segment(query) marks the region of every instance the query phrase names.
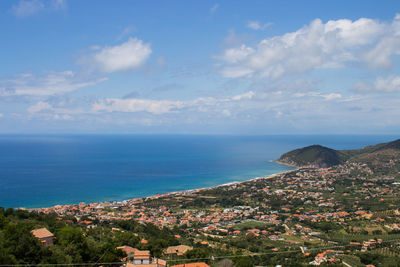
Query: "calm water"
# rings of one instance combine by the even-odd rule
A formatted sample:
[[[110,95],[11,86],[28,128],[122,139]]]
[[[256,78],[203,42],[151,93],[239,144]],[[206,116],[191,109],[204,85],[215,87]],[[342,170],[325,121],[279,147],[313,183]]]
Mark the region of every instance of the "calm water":
[[[351,149],[396,139],[394,136],[188,136],[158,135],[142,136],[138,135],[130,136],[118,135],[108,136],[88,135],[82,136],[62,135],[42,136],[10,136],[2,135],[0,139],[0,207],[44,207],[58,204],[120,200],[157,194],[217,185],[235,181],[239,181],[289,170],[290,168],[271,162],[283,153],[295,148],[313,144],[319,144],[338,149]]]

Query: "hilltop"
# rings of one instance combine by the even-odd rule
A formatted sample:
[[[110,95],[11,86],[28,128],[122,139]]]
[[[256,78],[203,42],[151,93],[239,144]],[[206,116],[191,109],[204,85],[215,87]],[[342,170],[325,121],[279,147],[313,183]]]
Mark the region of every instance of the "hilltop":
[[[351,150],[337,150],[319,145],[313,145],[290,151],[282,155],[276,162],[278,163],[296,166],[301,166],[312,165],[318,167],[329,167],[345,163],[347,161],[362,163],[366,163],[374,167],[382,166],[382,164],[390,164],[391,160],[395,159],[400,157],[400,139],[394,141],[365,147],[361,149]]]

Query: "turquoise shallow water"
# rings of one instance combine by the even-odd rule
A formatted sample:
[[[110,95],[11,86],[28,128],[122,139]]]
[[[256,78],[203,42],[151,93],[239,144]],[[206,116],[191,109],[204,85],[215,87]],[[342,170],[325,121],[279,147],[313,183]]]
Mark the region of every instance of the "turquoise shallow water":
[[[291,168],[272,162],[283,153],[295,148],[313,144],[320,144],[339,149],[351,149],[396,139],[394,136],[203,136],[181,135],[107,135],[84,135],[18,136],[2,135],[0,139],[0,207],[24,207],[28,208],[52,206],[58,204],[120,200],[157,194],[212,186],[264,176],[289,170]]]

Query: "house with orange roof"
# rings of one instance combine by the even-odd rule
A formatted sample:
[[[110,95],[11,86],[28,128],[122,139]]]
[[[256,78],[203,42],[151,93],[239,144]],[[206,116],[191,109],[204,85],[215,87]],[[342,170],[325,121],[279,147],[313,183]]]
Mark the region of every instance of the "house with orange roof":
[[[166,267],[167,265],[166,261],[161,259],[153,258],[155,259],[150,259],[152,260],[148,263],[141,263],[127,262],[126,267]]]
[[[135,252],[139,250],[138,249],[130,247],[131,246],[127,246],[123,245],[125,246],[120,246],[115,249],[118,249],[124,251],[126,253],[127,257],[122,260],[127,261],[130,259],[133,259],[134,255]]]
[[[171,246],[167,248],[164,250],[164,254],[169,255],[173,255],[180,256],[184,255],[187,251],[189,251],[193,249],[194,248],[189,246],[183,245],[179,245],[177,246]]]
[[[129,266],[132,267],[138,266],[143,267],[153,267],[166,266],[166,262],[162,260],[158,259],[152,259],[150,255],[150,251],[148,250],[140,250],[126,246],[123,246],[121,249],[130,253],[128,259],[127,267]],[[132,256],[133,253],[133,258]]]
[[[35,229],[30,232],[41,242],[41,243],[43,247],[48,247],[54,244],[54,236],[50,231],[45,228],[41,228],[39,229]]]

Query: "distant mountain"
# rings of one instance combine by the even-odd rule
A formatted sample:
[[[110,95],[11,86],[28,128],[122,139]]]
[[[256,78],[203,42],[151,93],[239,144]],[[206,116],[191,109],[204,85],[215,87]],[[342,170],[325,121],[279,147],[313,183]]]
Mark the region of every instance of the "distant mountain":
[[[283,154],[276,162],[294,166],[299,166],[312,165],[320,167],[328,167],[340,164],[344,162],[346,158],[346,155],[339,151],[326,147],[318,145],[314,145],[302,148],[291,151]]]
[[[326,147],[318,145],[313,145],[298,149],[293,150],[282,155],[276,162],[278,163],[295,166],[302,166],[311,165],[319,167],[329,167],[343,163],[347,161],[352,161],[362,163],[367,163],[372,166],[378,166],[383,163],[387,163],[394,159],[400,159],[400,139],[394,141],[365,147],[361,149],[353,150],[336,150]]]

